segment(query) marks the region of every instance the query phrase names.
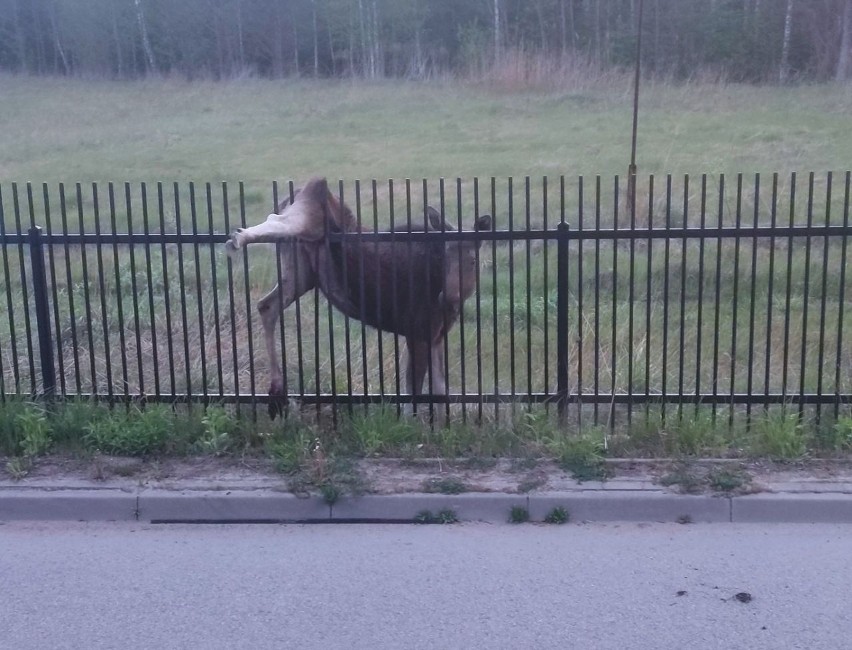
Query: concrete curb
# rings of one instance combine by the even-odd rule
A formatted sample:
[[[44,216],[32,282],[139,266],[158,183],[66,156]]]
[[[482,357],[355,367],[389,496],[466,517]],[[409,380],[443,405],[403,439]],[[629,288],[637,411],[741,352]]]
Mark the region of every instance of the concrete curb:
[[[133,491],[114,489],[57,489],[4,487],[0,492],[0,521],[42,520],[97,521],[142,521],[156,523],[352,523],[361,522],[409,523],[428,512],[437,517],[450,510],[459,521],[477,521],[495,524],[507,523],[512,507],[526,508],[532,522],[541,522],[554,508],[561,507],[568,513],[572,522],[852,523],[852,493],[765,493],[742,496],[679,495],[663,490],[619,490],[607,489],[521,494],[493,493],[468,493],[457,495],[409,493],[387,495],[343,496],[330,506],[319,497],[300,498],[288,493],[272,490],[178,490],[143,488]]]

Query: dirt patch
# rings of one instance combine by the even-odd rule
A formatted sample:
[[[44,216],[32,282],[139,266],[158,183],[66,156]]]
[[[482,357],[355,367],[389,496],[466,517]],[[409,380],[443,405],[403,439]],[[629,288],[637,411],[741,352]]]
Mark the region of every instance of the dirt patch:
[[[718,488],[734,477],[748,477],[744,486],[734,486],[728,493],[740,494],[758,491],[852,492],[852,461],[811,461],[794,464],[781,464],[764,461],[727,463],[708,461],[678,462],[609,460],[612,473],[608,481],[579,483],[554,462],[546,459],[467,459],[450,461],[438,459],[403,460],[370,458],[353,460],[350,465],[366,493],[391,494],[426,491],[424,486],[458,483],[468,492],[530,493],[593,490],[668,490],[681,493],[684,480],[693,475],[702,478],[693,490],[704,493],[725,492]],[[7,469],[8,458],[0,458],[0,485],[24,487],[121,487],[125,488],[154,487],[169,489],[292,489],[290,477],[277,471],[272,460],[258,456],[197,457],[145,459],[100,455],[81,457],[53,455],[35,458],[25,477],[16,478]],[[716,488],[708,477],[716,477]]]

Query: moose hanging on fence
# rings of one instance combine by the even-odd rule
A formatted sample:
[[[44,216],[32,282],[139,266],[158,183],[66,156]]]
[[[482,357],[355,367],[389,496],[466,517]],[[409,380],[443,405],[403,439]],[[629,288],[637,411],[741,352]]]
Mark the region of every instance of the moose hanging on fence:
[[[356,237],[333,238],[328,235],[364,232],[349,208],[331,193],[325,178],[313,178],[301,189],[278,205],[278,210],[259,225],[236,230],[225,245],[230,256],[251,243],[275,243],[278,262],[278,284],[258,302],[269,360],[270,378],[270,413],[272,417],[279,413],[287,391],[276,348],[275,332],[281,312],[312,288],[318,287],[333,306],[346,315],[378,329],[404,336],[407,350],[406,381],[410,395],[421,395],[427,369],[432,369],[431,388],[434,395],[447,395],[447,384],[443,350],[447,334],[458,318],[463,304],[476,288],[479,240],[447,240],[436,233],[434,241],[364,241]],[[434,208],[427,206],[428,222],[420,230],[452,230]],[[489,214],[475,219],[475,231],[489,231],[493,224]]]

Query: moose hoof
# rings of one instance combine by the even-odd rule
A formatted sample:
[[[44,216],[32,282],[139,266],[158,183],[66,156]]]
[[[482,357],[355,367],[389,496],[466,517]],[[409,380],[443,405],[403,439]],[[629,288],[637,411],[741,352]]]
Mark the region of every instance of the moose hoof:
[[[225,246],[226,254],[230,257],[234,257],[239,251],[241,247],[240,236],[241,229],[238,229],[232,233],[230,238],[226,241]]]
[[[270,400],[268,404],[268,411],[270,419],[274,419],[283,414],[286,403],[286,397],[283,382],[273,381],[269,389],[269,396]]]

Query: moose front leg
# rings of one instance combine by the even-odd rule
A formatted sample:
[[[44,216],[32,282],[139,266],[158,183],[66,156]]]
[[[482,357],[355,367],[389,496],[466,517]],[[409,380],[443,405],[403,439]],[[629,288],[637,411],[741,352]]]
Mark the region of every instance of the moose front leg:
[[[279,361],[279,357],[275,341],[278,322],[282,311],[281,290],[277,283],[273,290],[260,299],[257,306],[261,319],[267,353],[270,378],[269,394],[270,400],[268,406],[270,418],[274,418],[282,413],[286,398],[286,391],[285,378]]]

